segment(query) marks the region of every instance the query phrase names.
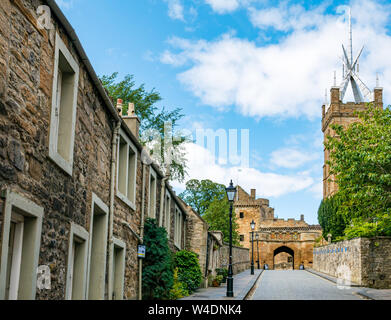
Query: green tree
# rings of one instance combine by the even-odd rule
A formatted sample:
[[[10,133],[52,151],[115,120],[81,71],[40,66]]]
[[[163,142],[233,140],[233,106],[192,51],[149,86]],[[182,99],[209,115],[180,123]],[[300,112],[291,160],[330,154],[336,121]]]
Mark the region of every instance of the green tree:
[[[338,197],[342,200],[337,212],[344,216],[347,226],[344,234],[349,238],[360,236],[391,235],[390,215],[391,211],[391,110],[389,106],[384,110],[370,106],[368,110],[358,113],[360,121],[352,124],[345,128],[335,123],[332,128],[335,132],[335,137],[328,136],[328,141],[325,145],[330,152],[330,158],[329,162],[331,173],[335,175],[335,179],[338,185]]]
[[[193,293],[200,286],[202,279],[202,274],[197,254],[190,251],[183,250],[176,253],[174,259],[174,264],[178,271],[178,278],[179,282],[183,283],[186,289],[189,294]]]
[[[103,85],[106,89],[114,104],[116,104],[117,99],[123,99],[123,114],[127,114],[128,104],[135,103],[135,111],[141,122],[140,129],[142,143],[150,147],[153,158],[160,166],[163,172],[172,180],[177,180],[182,182],[187,172],[187,161],[184,146],[184,144],[190,140],[178,130],[173,136],[172,132],[178,124],[178,121],[183,118],[182,109],[178,108],[168,111],[165,107],[159,108],[156,104],[162,101],[161,94],[154,89],[147,91],[144,84],[136,86],[133,75],[126,75],[123,80],[119,81],[117,72],[110,75],[104,75],[100,78]],[[160,139],[159,146],[167,146],[166,141],[170,140],[170,144],[171,148],[156,148],[156,143],[151,143],[151,139],[155,139]]]
[[[222,232],[224,237],[224,241],[228,243],[229,241],[229,216],[230,204],[226,198],[222,200],[217,199],[213,200],[207,209],[203,217],[206,222],[210,225],[210,230],[218,230]],[[232,240],[233,244],[239,246],[240,244],[240,237],[238,231],[238,226],[235,213],[233,211],[232,224]]]
[[[323,236],[326,240],[330,233],[333,241],[337,241],[344,237],[344,233],[346,225],[345,217],[339,213],[338,214],[338,209],[340,204],[340,200],[337,195],[332,196],[332,197],[322,200],[318,210],[318,221],[322,228],[323,232]]]
[[[143,299],[148,300],[164,300],[170,298],[170,291],[173,286],[173,263],[170,249],[168,245],[167,234],[165,228],[157,227],[156,220],[148,218],[145,224],[145,228],[144,243],[146,247],[146,256],[143,264],[142,281]]]
[[[186,203],[192,207],[201,215],[203,215],[214,200],[222,200],[226,198],[225,186],[221,184],[216,183],[210,180],[201,180],[194,179],[187,181],[185,191],[179,195]]]

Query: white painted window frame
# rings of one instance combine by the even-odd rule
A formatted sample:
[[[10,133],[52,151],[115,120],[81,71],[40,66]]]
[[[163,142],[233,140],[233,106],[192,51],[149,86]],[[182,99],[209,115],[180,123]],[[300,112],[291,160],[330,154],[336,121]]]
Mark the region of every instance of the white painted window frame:
[[[157,175],[155,171],[151,166],[150,168],[149,181],[148,198],[149,202],[148,209],[148,216],[151,218],[156,219],[156,214],[157,194]],[[154,198],[152,203],[151,199],[151,184],[152,176],[155,180],[154,184],[153,188],[154,188],[153,192]]]
[[[137,149],[122,129],[121,128],[119,133],[122,139],[127,143],[126,172],[126,178],[128,175],[128,171],[130,166],[129,163],[129,152],[131,148],[134,153],[135,159],[134,174],[134,178],[132,182],[127,178],[126,189],[124,195],[119,189],[118,183],[119,171],[119,163],[120,159],[119,158],[120,144],[118,140],[117,147],[117,168],[116,191],[116,196],[120,199],[132,209],[136,211],[136,190],[137,172],[138,156]],[[126,194],[128,194],[128,189],[131,182],[134,185],[133,197],[134,201],[130,199],[125,195]]]
[[[164,213],[165,217],[165,226],[167,233],[169,239],[171,228],[171,205],[172,199],[170,194],[168,190],[166,190],[165,201]],[[168,207],[167,209],[167,205],[168,203]]]
[[[66,285],[65,300],[72,300],[73,285],[74,267],[74,255],[75,251],[74,244],[75,237],[77,237],[84,241],[86,247],[84,257],[83,270],[81,270],[82,274],[82,300],[86,299],[87,275],[88,259],[89,237],[89,233],[82,227],[72,222],[71,225],[69,238],[68,255],[67,268]],[[80,270],[77,271],[80,272]]]
[[[34,300],[36,296],[36,286],[38,262],[40,249],[42,226],[44,211],[43,207],[39,206],[30,200],[14,192],[7,190],[5,196],[1,249],[0,280],[0,300],[4,300],[6,291],[7,273],[9,238],[11,220],[12,218],[13,208],[17,208],[22,212],[24,217],[31,217],[35,219],[34,229],[30,230],[33,232],[33,241],[27,241],[23,242],[23,253],[27,254],[27,265],[21,265],[21,269],[19,274],[19,286],[17,296],[18,299],[27,300]],[[24,283],[21,289],[20,283]]]
[[[176,204],[175,207],[175,220],[174,227],[175,225],[174,232],[174,243],[176,247],[180,250],[182,249],[182,243],[181,239],[182,233],[182,213],[178,206]]]
[[[54,68],[52,92],[51,120],[50,123],[49,152],[49,157],[62,169],[71,176],[73,172],[73,157],[74,149],[75,129],[77,105],[77,100],[79,77],[79,66],[68,49],[58,33],[56,33],[55,54]],[[58,84],[59,59],[60,51],[67,61],[75,73],[75,78],[73,92],[73,105],[71,119],[72,123],[70,147],[70,157],[69,161],[63,158],[58,152],[59,117],[57,88]]]
[[[94,193],[92,193],[91,216],[90,220],[89,239],[88,262],[87,284],[86,293],[86,298],[91,299],[89,291],[90,286],[91,266],[92,244],[92,238],[94,234],[93,226],[94,222],[94,210],[96,205],[105,215],[105,227],[104,234],[102,238],[104,238],[105,247],[103,251],[103,256],[102,260],[104,261],[102,275],[97,291],[101,291],[92,293],[97,294],[97,298],[94,298],[94,300],[101,299],[99,300],[104,300],[105,290],[105,283],[106,285],[105,279],[106,273],[107,249],[108,227],[108,223],[109,209],[107,205]],[[96,283],[93,284],[96,285]]]
[[[115,293],[115,300],[123,300],[124,292],[125,271],[126,249],[126,243],[120,239],[114,238],[111,245],[112,259],[113,257],[112,266],[113,274],[111,275],[112,279],[113,287],[110,294]],[[121,248],[123,256],[121,258],[120,265],[114,262],[115,258],[115,248]],[[115,276],[116,273],[119,277],[119,281]]]

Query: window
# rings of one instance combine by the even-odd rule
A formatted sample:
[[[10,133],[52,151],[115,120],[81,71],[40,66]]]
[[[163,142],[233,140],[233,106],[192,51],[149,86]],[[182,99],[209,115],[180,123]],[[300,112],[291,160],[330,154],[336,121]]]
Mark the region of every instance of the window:
[[[3,219],[3,228],[1,244],[0,295],[0,300],[14,300],[18,299],[25,300],[31,300],[35,299],[36,293],[36,283],[42,224],[43,208],[39,206],[27,199],[13,192],[7,190]]]
[[[167,231],[168,236],[169,238],[171,226],[171,198],[169,193],[167,190],[166,194],[165,209],[165,227]]]
[[[240,218],[243,219],[244,217],[244,212],[240,212]]]
[[[89,300],[103,300],[105,292],[106,255],[107,247],[108,221],[108,216],[109,208],[94,194],[92,194],[92,207],[90,227],[89,256],[88,292],[87,296]]]
[[[51,112],[50,133],[49,156],[57,165],[70,175],[72,175],[73,167],[73,157],[74,143],[78,88],[79,74],[79,67],[77,63],[58,34],[56,34],[56,41],[54,71],[52,93],[52,105]]]
[[[149,190],[149,217],[155,219],[156,217],[156,189],[157,177],[155,172],[151,167],[150,171]]]
[[[122,130],[120,130],[119,143],[118,142],[117,171],[117,196],[134,210],[136,210],[136,186],[137,154],[137,150],[133,144],[130,140]]]
[[[122,300],[124,293],[124,282],[125,266],[125,262],[126,244],[122,241],[118,239],[113,238],[112,248],[113,256],[113,266],[112,271],[113,269],[112,280],[113,278],[112,299],[115,300]]]
[[[175,220],[174,224],[175,228],[174,233],[174,243],[177,247],[178,249],[182,249],[182,235],[183,223],[183,219],[182,212],[176,206],[175,211]]]
[[[244,241],[244,235],[240,235],[240,240],[241,242]]]
[[[87,271],[88,245],[89,233],[82,227],[72,223],[69,240],[67,273],[66,296],[66,300],[84,300],[86,296]]]

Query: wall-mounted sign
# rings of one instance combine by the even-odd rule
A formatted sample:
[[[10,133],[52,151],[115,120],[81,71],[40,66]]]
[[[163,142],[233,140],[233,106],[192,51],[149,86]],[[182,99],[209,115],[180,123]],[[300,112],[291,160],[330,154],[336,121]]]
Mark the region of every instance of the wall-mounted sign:
[[[146,250],[146,246],[144,245],[139,245],[138,248],[138,257],[144,259],[145,257]]]

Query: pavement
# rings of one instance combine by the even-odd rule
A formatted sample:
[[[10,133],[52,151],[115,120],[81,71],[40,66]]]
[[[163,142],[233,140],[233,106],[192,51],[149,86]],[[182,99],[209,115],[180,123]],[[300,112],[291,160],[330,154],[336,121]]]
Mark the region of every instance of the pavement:
[[[182,300],[244,300],[248,294],[254,287],[263,270],[255,269],[254,271],[254,275],[251,275],[250,269],[243,272],[233,276],[234,297],[232,298],[226,297],[227,284],[221,284],[220,287],[216,287],[202,288],[197,290],[196,292],[189,296],[181,299]]]

